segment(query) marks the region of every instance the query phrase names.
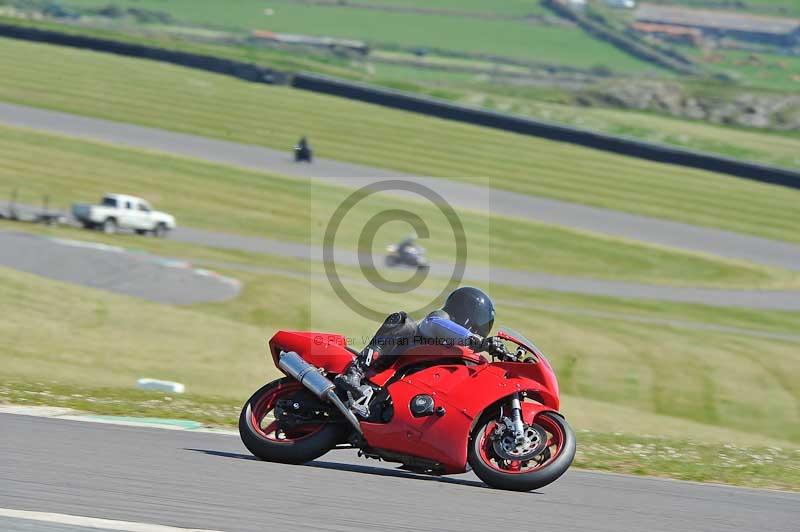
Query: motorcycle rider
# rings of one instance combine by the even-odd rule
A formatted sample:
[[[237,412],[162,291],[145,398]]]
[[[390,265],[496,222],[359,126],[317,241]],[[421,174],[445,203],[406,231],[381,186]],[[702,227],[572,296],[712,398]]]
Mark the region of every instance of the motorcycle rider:
[[[416,241],[416,235],[411,235],[402,241],[397,247],[397,253],[399,257],[404,258],[410,254],[414,254],[414,250],[416,247],[415,243]]]
[[[418,324],[404,312],[396,312],[387,317],[372,339],[343,374],[337,377],[336,382],[349,394],[351,405],[357,413],[369,412],[366,406],[372,394],[371,386],[362,383],[368,369],[381,370],[386,368],[407,350],[418,345],[427,345],[431,340],[438,343],[468,345],[476,352],[484,351],[493,354],[502,354],[504,349],[501,340],[488,336],[493,325],[495,314],[494,306],[489,296],[479,289],[472,287],[460,287],[449,294],[442,309],[432,312]]]
[[[312,151],[309,143],[307,138],[304,134],[295,146],[294,148],[295,152],[295,161],[304,161],[311,162],[312,158]]]

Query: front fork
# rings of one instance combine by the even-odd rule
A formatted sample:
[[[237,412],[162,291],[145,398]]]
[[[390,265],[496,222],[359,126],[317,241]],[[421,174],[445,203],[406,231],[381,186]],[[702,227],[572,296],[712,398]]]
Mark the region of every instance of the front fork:
[[[525,428],[522,416],[522,409],[521,404],[520,395],[518,392],[513,394],[511,401],[511,417],[515,438],[517,444],[521,444],[525,442]]]

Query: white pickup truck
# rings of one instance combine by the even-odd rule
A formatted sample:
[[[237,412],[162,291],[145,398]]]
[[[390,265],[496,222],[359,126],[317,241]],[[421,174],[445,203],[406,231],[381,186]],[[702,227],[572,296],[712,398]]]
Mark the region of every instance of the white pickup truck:
[[[106,233],[115,233],[120,229],[134,230],[138,234],[152,233],[155,237],[163,237],[176,226],[174,217],[168,214],[153,210],[145,200],[132,196],[116,194],[108,194],[103,197],[99,205],[79,204],[72,205],[72,215],[87,229],[101,229]]]

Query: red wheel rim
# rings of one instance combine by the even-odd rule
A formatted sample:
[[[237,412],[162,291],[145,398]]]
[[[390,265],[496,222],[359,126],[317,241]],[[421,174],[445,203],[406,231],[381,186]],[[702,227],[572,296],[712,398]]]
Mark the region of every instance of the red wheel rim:
[[[303,389],[302,385],[298,381],[288,383],[282,383],[260,396],[251,407],[250,423],[255,432],[263,438],[276,443],[289,443],[309,437],[318,432],[324,427],[325,423],[308,424],[285,429],[280,426],[280,422],[274,418],[273,413],[278,400]]]
[[[540,426],[546,431],[548,440],[545,448],[539,456],[527,461],[507,460],[497,456],[489,436],[493,431],[497,423],[493,421],[487,423],[480,435],[479,446],[479,455],[484,464],[497,471],[507,474],[525,474],[542,469],[554,461],[560,454],[564,447],[565,439],[564,432],[560,424],[547,415],[543,415],[536,418],[534,424]]]

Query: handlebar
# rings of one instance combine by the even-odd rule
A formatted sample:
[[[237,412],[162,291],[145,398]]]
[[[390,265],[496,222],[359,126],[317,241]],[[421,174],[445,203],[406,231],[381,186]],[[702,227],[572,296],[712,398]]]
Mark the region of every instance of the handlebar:
[[[500,358],[503,360],[517,361],[517,356],[509,352],[502,340],[494,337],[496,340],[491,343],[491,346],[485,346],[487,339],[491,339],[493,337],[481,337],[478,335],[473,335],[473,341],[476,345],[481,346],[481,351],[487,352],[490,356]]]

